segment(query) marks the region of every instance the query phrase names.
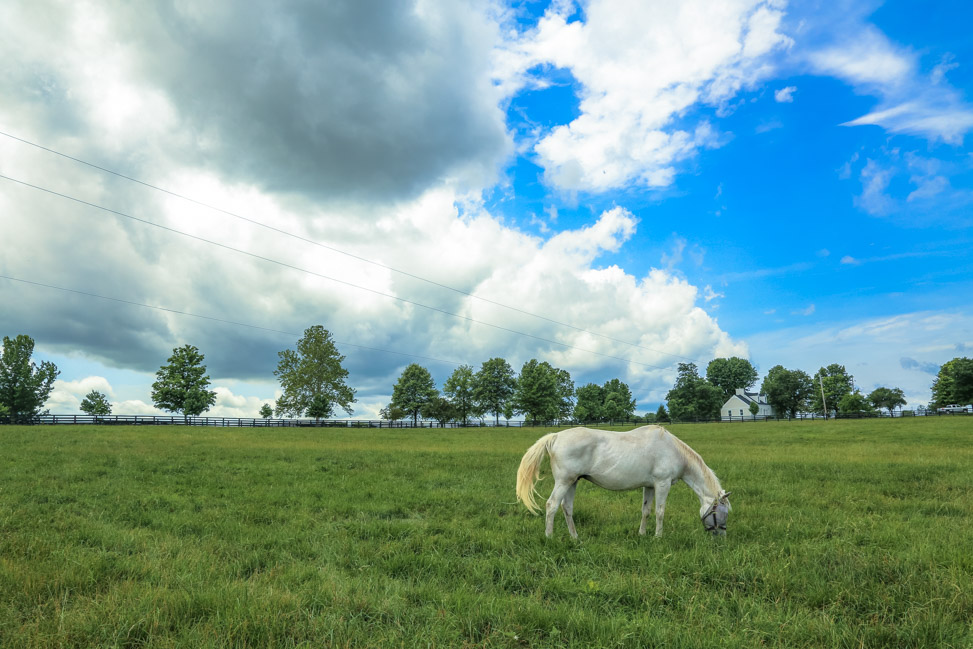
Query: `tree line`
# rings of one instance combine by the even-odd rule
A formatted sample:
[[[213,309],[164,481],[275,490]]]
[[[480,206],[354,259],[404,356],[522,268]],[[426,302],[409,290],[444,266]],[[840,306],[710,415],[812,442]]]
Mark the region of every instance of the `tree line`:
[[[569,372],[533,358],[523,364],[518,374],[503,357],[486,360],[476,371],[470,364],[457,367],[438,390],[430,372],[417,363],[407,366],[394,384],[390,403],[381,409],[380,417],[390,420],[411,419],[414,425],[421,418],[446,423],[452,421],[464,423],[490,415],[497,424],[518,414],[531,422],[693,421],[719,419],[721,406],[739,389],[752,389],[759,375],[748,360],[737,357],[713,359],[702,378],[695,363],[679,363],[675,383],[656,413],[636,417],[636,402],[628,385],[618,379],[575,387]],[[274,374],[280,382],[281,394],[272,406],[266,402],[259,411],[260,416],[331,418],[339,409],[352,416],[356,390],[347,384],[348,371],[329,331],[319,324],[306,329],[296,348],[280,351]],[[906,403],[902,389],[882,386],[864,395],[843,365],[833,363],[812,374],[775,365],[766,375],[759,389],[778,416],[794,417],[801,411],[821,414],[873,412],[876,408],[891,411]],[[60,372],[52,362],[33,362],[34,340],[22,334],[12,338],[4,336],[0,367],[0,416],[13,421],[27,421],[41,414]],[[165,364],[157,370],[150,397],[157,408],[189,417],[201,415],[215,405],[216,393],[211,390],[203,355],[193,344],[175,348]],[[941,366],[932,386],[931,408],[973,402],[973,359],[958,356]],[[81,402],[81,410],[90,415],[111,415],[111,405],[105,394],[92,389]]]
[[[891,416],[895,408],[906,405],[905,393],[900,388],[880,386],[866,395],[855,385],[854,378],[842,364],[833,363],[819,369],[813,376],[800,369],[789,369],[777,364],[769,370],[761,383],[759,391],[778,416],[795,417],[798,413],[811,412],[823,415],[872,413],[878,410],[887,410]],[[657,417],[667,416],[676,421],[710,420],[719,419],[721,407],[740,388],[748,390],[757,384],[758,372],[745,358],[716,358],[708,364],[705,377],[701,377],[695,363],[679,363],[676,384],[665,396],[670,409],[666,414],[661,407]],[[931,410],[949,404],[969,404],[973,398],[973,359],[955,358],[941,366],[932,388]],[[755,416],[758,410],[757,403],[750,403],[751,414]]]

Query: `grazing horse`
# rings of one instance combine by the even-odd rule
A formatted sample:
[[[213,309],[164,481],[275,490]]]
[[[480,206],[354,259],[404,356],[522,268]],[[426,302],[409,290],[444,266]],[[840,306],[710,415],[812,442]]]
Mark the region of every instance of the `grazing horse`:
[[[665,504],[670,487],[681,478],[696,494],[701,502],[700,516],[705,529],[715,535],[725,534],[727,515],[730,508],[728,493],[723,491],[717,477],[696,452],[664,428],[657,426],[645,426],[626,432],[612,432],[579,427],[545,435],[532,445],[523,456],[517,475],[516,495],[532,513],[541,510],[535,499],[535,488],[544,454],[549,455],[551,468],[555,481],[553,490],[546,503],[546,536],[552,537],[555,514],[562,507],[569,532],[573,538],[577,538],[573,515],[573,501],[578,480],[585,479],[604,488],[617,491],[643,487],[642,519],[638,534],[646,534],[646,522],[654,495],[657,537],[662,533]]]

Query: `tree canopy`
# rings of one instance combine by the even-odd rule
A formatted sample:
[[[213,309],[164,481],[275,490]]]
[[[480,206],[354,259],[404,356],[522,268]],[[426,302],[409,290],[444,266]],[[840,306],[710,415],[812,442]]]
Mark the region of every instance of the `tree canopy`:
[[[496,357],[482,363],[480,370],[474,375],[473,390],[473,397],[481,412],[494,414],[497,426],[499,424],[499,416],[506,413],[509,409],[516,389],[516,380],[513,369],[505,359]]]
[[[848,373],[843,365],[835,363],[819,369],[818,373],[812,378],[813,384],[809,402],[811,410],[817,413],[825,414],[825,407],[822,401],[822,385],[828,413],[838,410],[841,399],[854,391],[854,377]]]
[[[699,376],[697,366],[693,363],[679,363],[676,383],[666,396],[670,418],[674,421],[686,421],[718,419],[720,408],[723,402],[722,390]]]
[[[857,390],[843,396],[838,403],[838,412],[842,414],[856,414],[873,412],[873,408],[868,398]]]
[[[660,405],[655,414],[655,423],[666,423],[670,422],[670,418],[664,404],[660,404]]]
[[[156,380],[152,385],[151,397],[155,405],[162,410],[182,413],[184,417],[197,416],[208,410],[215,403],[216,393],[207,389],[211,383],[203,364],[204,356],[195,346],[187,344],[181,347],[175,348],[166,365],[161,366],[156,375]]]
[[[426,419],[436,420],[442,426],[451,421],[460,418],[460,414],[455,404],[442,396],[436,395],[424,403],[421,408],[422,416]]]
[[[574,409],[574,418],[580,422],[599,422],[603,420],[604,416],[603,412],[605,397],[605,392],[602,386],[593,383],[589,383],[576,389],[576,401]]]
[[[768,372],[762,384],[760,392],[766,395],[768,402],[774,409],[778,416],[782,414],[793,418],[798,412],[806,409],[812,389],[811,378],[804,372],[800,370],[789,370],[780,365],[776,365]]]
[[[896,407],[907,405],[903,390],[898,388],[878,387],[868,395],[868,399],[876,408],[888,410],[891,417]]]
[[[432,376],[427,369],[414,363],[408,366],[400,376],[393,388],[392,400],[390,406],[395,408],[412,417],[413,425],[416,425],[425,405],[439,394]]]
[[[84,398],[80,405],[80,410],[86,414],[95,416],[100,415],[106,415],[111,414],[111,405],[105,394],[95,390],[91,390]]]
[[[973,400],[973,359],[962,357],[956,357],[941,366],[932,387],[932,401],[929,406],[934,408],[952,404],[969,405]]]
[[[306,415],[318,418],[332,417],[338,406],[349,415],[353,414],[352,404],[356,402],[354,389],[346,384],[348,372],[342,365],[345,357],[338,352],[330,332],[320,325],[315,325],[305,330],[304,335],[297,343],[297,349],[278,352],[278,364],[274,374],[280,382],[282,393],[275,403],[276,416],[300,417]]]
[[[54,363],[45,360],[38,365],[31,359],[34,348],[34,341],[29,335],[21,334],[13,338],[4,335],[2,353],[0,353],[0,414],[9,417],[14,422],[27,421],[43,413],[41,409],[46,402],[53,388],[53,384],[60,372]]]
[[[553,421],[570,418],[573,408],[574,385],[567,371],[553,367],[548,363],[531,359],[525,363],[520,372],[512,402],[514,410],[521,413],[531,422]]]
[[[574,419],[581,422],[594,422],[632,420],[635,416],[636,402],[628,385],[616,378],[608,381],[602,386],[592,383],[587,384],[578,388],[575,393],[576,399],[573,412]]]
[[[452,373],[443,386],[443,393],[452,405],[455,411],[455,417],[465,425],[471,417],[480,417],[485,411],[475,397],[475,379],[472,367],[468,365],[461,365]]]
[[[735,394],[737,388],[751,388],[756,382],[759,375],[749,360],[737,357],[715,358],[706,367],[706,380],[721,390],[723,403]]]

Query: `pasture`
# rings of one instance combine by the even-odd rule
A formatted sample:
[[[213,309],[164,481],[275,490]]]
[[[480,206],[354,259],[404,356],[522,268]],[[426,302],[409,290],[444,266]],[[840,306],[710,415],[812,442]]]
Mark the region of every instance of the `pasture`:
[[[638,536],[641,491],[613,493],[582,482],[574,504],[579,541],[571,540],[559,513],[553,539],[545,539],[543,517],[530,515],[514,496],[515,473],[524,450],[549,429],[381,430],[57,426],[0,428],[0,647],[968,647],[973,645],[973,416],[874,420],[673,425],[669,429],[700,453],[733,496],[727,538],[714,540],[701,530],[696,496],[682,483],[670,492],[662,538]],[[546,465],[538,488],[546,499],[552,484]]]

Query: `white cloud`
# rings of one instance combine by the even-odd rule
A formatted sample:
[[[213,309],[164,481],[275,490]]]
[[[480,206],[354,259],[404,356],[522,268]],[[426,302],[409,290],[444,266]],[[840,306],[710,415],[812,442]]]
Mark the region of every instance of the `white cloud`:
[[[973,128],[973,107],[954,89],[946,84],[944,75],[953,65],[946,61],[939,64],[927,76],[920,72],[917,52],[895,44],[874,25],[853,20],[846,24],[836,26],[832,33],[833,42],[805,55],[813,71],[843,79],[863,93],[877,95],[881,100],[875,110],[844,123],[845,126],[877,125],[892,133],[905,133],[958,145],[962,143],[963,136]]]
[[[815,304],[810,304],[809,306],[803,309],[795,310],[791,312],[793,316],[794,315],[809,316],[813,314],[816,310]]]
[[[862,195],[855,197],[855,205],[872,215],[880,216],[890,213],[894,208],[894,201],[887,193],[890,182],[895,173],[893,168],[884,167],[875,160],[869,159],[860,173],[860,178],[863,186]]]
[[[775,91],[774,94],[775,101],[779,103],[793,103],[793,94],[798,89],[794,86],[788,86]]]
[[[708,302],[718,298],[724,298],[725,294],[716,292],[712,289],[711,285],[705,285],[704,292],[703,296],[705,301]]]
[[[930,81],[936,85],[945,81],[945,76],[948,71],[959,67],[958,63],[953,62],[955,57],[951,54],[946,54],[938,65],[936,65],[930,75]]]
[[[857,85],[867,85],[881,88],[892,87],[906,82],[908,78],[914,74],[916,66],[914,54],[896,46],[879,30],[871,24],[853,26],[854,35],[842,34],[842,39],[835,44],[810,53],[809,58],[812,65],[820,73],[839,77]]]
[[[636,2],[628,0],[594,0],[585,6],[584,21],[567,21],[574,7],[568,3],[550,8],[535,30],[513,46],[519,58],[519,67],[508,63],[504,73],[509,77],[543,63],[570,70],[582,88],[579,116],[569,124],[557,126],[534,147],[549,183],[565,190],[604,191],[633,184],[663,188],[674,182],[676,164],[702,148],[718,144],[710,124],[676,126],[678,119],[687,108],[699,101],[722,107],[742,88],[749,87],[770,73],[767,54],[792,42],[778,30],[783,13],[776,3],[752,2],[710,4],[698,2]]]
[[[53,389],[44,408],[55,414],[81,414],[80,405],[85,396],[92,391],[98,391],[110,398],[114,396],[114,391],[106,378],[98,376],[90,376],[78,380],[66,381],[58,379],[54,382]]]

